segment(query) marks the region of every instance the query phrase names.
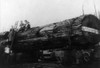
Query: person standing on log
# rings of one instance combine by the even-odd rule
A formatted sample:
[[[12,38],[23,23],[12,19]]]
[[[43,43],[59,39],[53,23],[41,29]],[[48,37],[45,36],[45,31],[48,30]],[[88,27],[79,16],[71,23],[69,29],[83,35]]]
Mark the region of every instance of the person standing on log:
[[[25,30],[25,23],[24,25],[23,21],[21,21],[20,26],[19,32],[24,32]]]
[[[12,25],[12,29],[11,27],[8,37],[8,40],[10,46],[11,44],[14,39],[14,29]]]
[[[25,30],[26,32],[29,28],[30,30],[30,24],[26,19],[25,22]]]

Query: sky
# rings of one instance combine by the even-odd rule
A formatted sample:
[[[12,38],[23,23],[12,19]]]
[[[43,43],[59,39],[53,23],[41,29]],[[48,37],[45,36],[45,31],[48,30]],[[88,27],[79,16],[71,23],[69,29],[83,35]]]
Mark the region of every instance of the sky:
[[[82,6],[83,4],[84,13],[87,14],[93,14],[95,10],[94,9],[94,3],[98,12],[99,10],[100,12],[100,0],[0,0],[0,32],[6,31],[10,29],[12,25],[15,25],[13,24],[17,21],[21,22],[19,21],[24,20],[28,20],[30,23],[32,27],[37,26],[41,26],[51,23],[58,22],[63,20],[68,19],[82,15]]]

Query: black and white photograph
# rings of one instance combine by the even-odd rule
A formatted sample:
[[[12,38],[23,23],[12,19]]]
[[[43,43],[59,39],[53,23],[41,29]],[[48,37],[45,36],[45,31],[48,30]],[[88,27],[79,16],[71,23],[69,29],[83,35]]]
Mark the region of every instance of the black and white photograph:
[[[0,0],[0,68],[100,68],[100,0]]]

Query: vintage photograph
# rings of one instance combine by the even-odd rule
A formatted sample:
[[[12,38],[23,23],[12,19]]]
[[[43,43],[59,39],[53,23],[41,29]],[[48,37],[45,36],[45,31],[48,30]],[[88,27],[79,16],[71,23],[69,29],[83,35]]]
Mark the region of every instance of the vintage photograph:
[[[0,0],[0,68],[100,68],[100,0]]]

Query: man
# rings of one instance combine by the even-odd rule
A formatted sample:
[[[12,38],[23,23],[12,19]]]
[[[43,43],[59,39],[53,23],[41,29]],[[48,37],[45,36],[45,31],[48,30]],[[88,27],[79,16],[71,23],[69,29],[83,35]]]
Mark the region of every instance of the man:
[[[12,29],[11,27],[8,37],[8,40],[10,46],[11,44],[14,39],[14,29],[12,25]]]
[[[21,21],[20,26],[19,32],[21,32],[25,31],[25,23],[24,25],[23,21]]]
[[[29,28],[30,30],[30,25],[28,21],[26,19],[25,21],[25,30],[26,32]]]

